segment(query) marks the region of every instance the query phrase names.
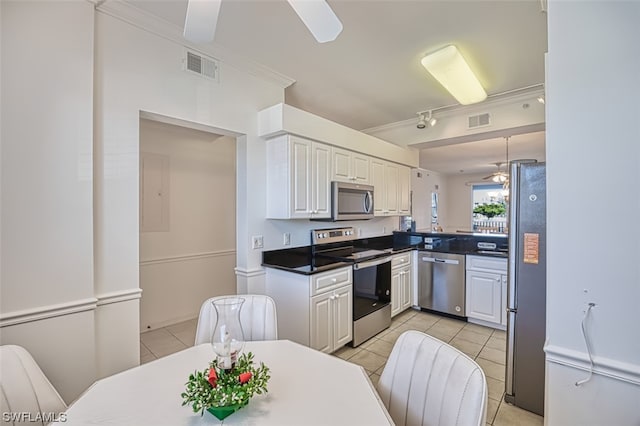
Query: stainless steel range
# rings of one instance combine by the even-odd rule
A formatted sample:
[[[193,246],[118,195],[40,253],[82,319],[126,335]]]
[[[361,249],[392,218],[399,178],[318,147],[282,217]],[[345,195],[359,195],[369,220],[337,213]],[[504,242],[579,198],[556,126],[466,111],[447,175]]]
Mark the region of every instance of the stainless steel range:
[[[390,326],[391,320],[391,259],[387,251],[362,248],[353,245],[356,239],[355,231],[351,226],[342,228],[322,229],[311,231],[311,245],[313,262],[317,266],[324,265],[334,262],[349,262],[353,264],[353,339],[351,346],[357,346]]]

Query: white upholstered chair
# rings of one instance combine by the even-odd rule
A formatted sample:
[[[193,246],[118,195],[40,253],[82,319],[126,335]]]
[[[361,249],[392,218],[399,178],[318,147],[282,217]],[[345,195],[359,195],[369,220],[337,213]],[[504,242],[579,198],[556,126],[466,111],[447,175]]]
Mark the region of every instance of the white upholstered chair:
[[[228,296],[221,296],[210,298],[203,303],[200,312],[196,332],[195,343],[196,345],[209,342],[217,320],[216,310],[212,305],[213,301],[228,297],[241,298],[245,300],[240,311],[240,321],[246,341],[277,340],[277,316],[275,303],[271,297],[265,295],[245,294],[240,295]]]
[[[417,331],[409,330],[398,337],[378,382],[378,392],[396,425],[484,426],[486,421],[487,393],[487,383],[484,373],[477,363],[463,353],[451,346],[433,337]]]
[[[0,346],[0,404],[2,413],[32,413],[31,419],[41,418],[45,415],[58,414],[64,412],[67,408],[65,403],[39,367],[28,351],[22,347],[13,345]],[[3,414],[2,424],[12,424]],[[44,424],[31,421],[28,424]],[[43,413],[39,418],[35,413]]]

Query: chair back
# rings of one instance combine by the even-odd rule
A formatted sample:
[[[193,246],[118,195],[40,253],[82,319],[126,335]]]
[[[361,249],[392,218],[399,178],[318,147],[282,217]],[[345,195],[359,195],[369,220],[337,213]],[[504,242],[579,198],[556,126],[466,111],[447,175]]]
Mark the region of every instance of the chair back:
[[[476,362],[455,348],[427,334],[410,330],[399,336],[382,373],[377,386],[380,396],[396,425],[411,425],[484,426],[486,421],[487,391],[486,376]]]
[[[277,316],[275,302],[271,297],[265,295],[245,294],[240,295],[214,297],[205,301],[202,305],[200,312],[196,332],[195,345],[211,342],[211,336],[215,327],[217,319],[216,311],[212,304],[213,301],[228,297],[236,297],[244,299],[240,312],[240,321],[246,341],[273,340],[277,340]]]
[[[22,347],[14,345],[2,345],[0,351],[0,397],[1,413],[31,413],[29,420],[41,418],[64,412],[67,408],[64,402],[27,350]],[[3,415],[2,424],[11,424],[12,420],[8,419]],[[40,422],[29,421],[29,424],[45,424]],[[43,413],[38,417],[37,413]]]

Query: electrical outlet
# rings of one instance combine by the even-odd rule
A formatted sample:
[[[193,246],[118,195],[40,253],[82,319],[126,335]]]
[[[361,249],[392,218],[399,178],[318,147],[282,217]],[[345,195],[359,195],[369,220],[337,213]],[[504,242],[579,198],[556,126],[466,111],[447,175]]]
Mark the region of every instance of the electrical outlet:
[[[291,243],[291,237],[290,233],[284,233],[283,236],[283,245],[290,245]]]
[[[252,239],[252,248],[254,249],[258,249],[263,248],[263,236],[253,236]]]

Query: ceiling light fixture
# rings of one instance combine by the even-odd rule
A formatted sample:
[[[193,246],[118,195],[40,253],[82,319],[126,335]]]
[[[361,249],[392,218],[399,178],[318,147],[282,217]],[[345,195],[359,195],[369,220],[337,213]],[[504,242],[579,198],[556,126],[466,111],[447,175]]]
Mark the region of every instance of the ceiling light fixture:
[[[421,63],[430,74],[462,105],[468,105],[483,101],[487,98],[487,94],[475,75],[463,57],[454,45],[449,45],[441,49],[422,58]]]
[[[418,116],[418,122],[416,127],[419,129],[423,129],[427,127],[427,126],[432,127],[436,125],[437,124],[437,120],[436,118],[432,116],[432,110],[428,110],[430,111],[424,111],[416,113]]]

